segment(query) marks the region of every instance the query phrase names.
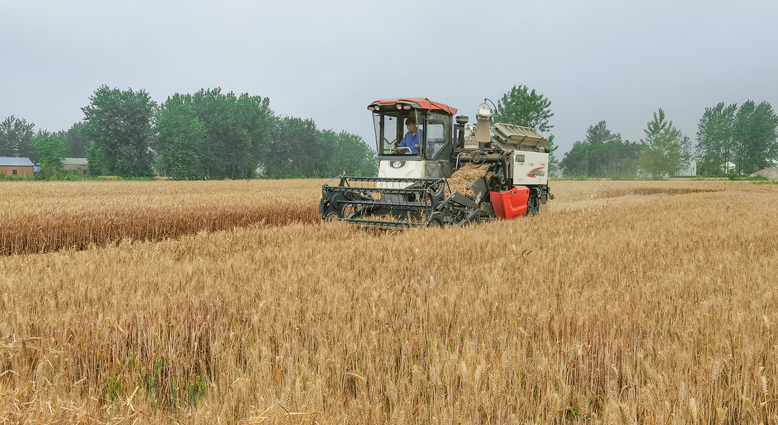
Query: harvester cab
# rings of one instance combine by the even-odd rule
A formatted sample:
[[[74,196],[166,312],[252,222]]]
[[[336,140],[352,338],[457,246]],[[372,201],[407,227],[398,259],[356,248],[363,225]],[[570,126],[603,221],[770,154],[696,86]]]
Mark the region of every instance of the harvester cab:
[[[454,150],[452,135],[453,129],[453,117],[457,110],[446,105],[423,99],[390,99],[373,102],[368,106],[368,110],[372,111],[378,152],[380,160],[379,178],[447,178],[453,171],[449,162]]]
[[[398,98],[374,101],[367,108],[373,115],[377,150],[380,161],[378,177],[339,176],[323,184],[320,212],[325,220],[341,220],[358,224],[376,226],[386,229],[428,226],[462,225],[472,222],[497,218],[513,218],[520,215],[537,214],[539,207],[548,197],[547,174],[548,154],[543,151],[546,140],[532,129],[505,124],[491,125],[491,110],[485,102],[478,108],[476,126],[465,128],[470,118],[456,115],[457,109],[444,104],[421,98]]]

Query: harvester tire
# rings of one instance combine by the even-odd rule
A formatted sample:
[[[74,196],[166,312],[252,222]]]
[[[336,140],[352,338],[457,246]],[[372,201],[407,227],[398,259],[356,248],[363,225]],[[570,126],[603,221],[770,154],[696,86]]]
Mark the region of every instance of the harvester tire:
[[[438,212],[433,214],[428,221],[427,228],[440,228],[444,227],[443,218],[443,214]]]

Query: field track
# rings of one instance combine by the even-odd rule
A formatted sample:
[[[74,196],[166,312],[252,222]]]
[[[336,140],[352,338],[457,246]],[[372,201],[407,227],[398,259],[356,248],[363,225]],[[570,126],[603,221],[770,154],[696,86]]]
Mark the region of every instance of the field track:
[[[113,209],[157,211],[146,219],[182,212],[214,217],[231,202],[240,206],[260,205],[283,216],[282,203],[292,209],[291,218],[272,222],[240,223],[143,241],[135,237],[85,249],[0,257],[0,423],[286,423],[290,424],[393,423],[617,423],[776,423],[778,416],[778,221],[778,185],[757,185],[747,182],[551,182],[556,197],[537,216],[471,226],[376,235],[339,223],[309,222],[307,212],[318,201],[320,181],[167,183],[110,182],[75,187],[87,193],[99,191],[86,202],[74,195],[56,196],[57,183],[34,188],[15,183],[0,185],[16,194],[1,212],[4,227],[10,217],[27,228],[49,210],[58,218],[50,223],[68,223],[81,210],[106,219]],[[48,193],[45,203],[35,206],[30,194]],[[15,218],[9,208],[28,212]]]

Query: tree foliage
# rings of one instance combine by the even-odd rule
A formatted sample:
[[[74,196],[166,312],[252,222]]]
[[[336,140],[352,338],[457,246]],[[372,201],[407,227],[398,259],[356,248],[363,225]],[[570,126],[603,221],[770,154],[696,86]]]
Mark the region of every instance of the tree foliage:
[[[90,104],[82,109],[85,115],[85,133],[90,142],[90,146],[86,152],[91,175],[115,175],[125,177],[142,177],[153,176],[153,153],[150,148],[150,141],[156,104],[144,90],[139,91],[112,89],[104,85],[97,89],[90,99]]]
[[[600,121],[599,123],[588,127],[583,141],[576,141],[570,151],[566,153],[560,164],[565,174],[571,176],[608,177],[616,175],[633,176],[637,170],[637,162],[643,146],[639,143],[632,143],[628,141],[622,141],[622,136],[609,130],[605,121]]]
[[[778,157],[778,145],[775,141],[778,137],[778,118],[769,103],[763,102],[756,106],[754,101],[749,100],[741,106],[735,116],[734,132],[734,138],[736,142],[735,158],[738,172],[742,174],[749,174],[774,165],[770,161]]]
[[[314,178],[331,177],[345,172],[350,175],[366,175],[373,176],[377,173],[378,155],[364,143],[361,137],[345,132],[337,133],[331,130],[318,130],[313,120],[289,117],[278,120],[273,139],[273,147],[267,157],[267,161],[263,164],[265,176],[275,178]]]
[[[494,118],[495,122],[517,125],[532,128],[541,133],[549,131],[554,126],[550,124],[550,120],[554,115],[550,109],[551,101],[541,94],[537,93],[534,89],[530,90],[526,85],[515,86],[498,101]],[[549,170],[553,171],[559,164],[554,155],[557,147],[553,142],[554,136],[550,135],[545,149],[549,154]]]
[[[269,99],[245,94],[238,96],[231,92],[226,94],[221,93],[221,88],[207,90],[203,89],[192,96],[192,105],[197,118],[202,122],[207,132],[201,155],[205,176],[211,178],[247,178],[254,177],[259,163],[269,149],[270,137],[275,119],[269,105]]]
[[[0,122],[0,156],[7,157],[30,157],[30,143],[34,135],[34,123],[29,123],[24,119],[19,119],[12,115]]]
[[[554,115],[550,110],[551,101],[541,94],[537,93],[533,88],[531,92],[527,86],[522,85],[520,86],[515,86],[498,101],[497,108],[495,115],[495,122],[499,122],[517,125],[532,128],[539,132],[548,132],[553,126],[549,122]]]
[[[737,104],[726,105],[722,102],[715,106],[706,109],[698,125],[697,142],[695,153],[695,158],[698,162],[698,174],[706,176],[724,176],[724,171],[723,163],[734,161],[735,147],[733,142],[734,120],[737,109]]]
[[[59,135],[44,131],[39,131],[37,135],[31,140],[31,150],[36,162],[40,163],[41,167],[57,169],[62,167],[62,163],[65,156],[65,147]]]
[[[206,178],[205,163],[209,158],[203,156],[205,152],[205,144],[208,137],[208,132],[204,124],[197,116],[189,95],[183,96],[176,94],[160,105],[156,119],[156,127],[157,133],[154,144],[158,156],[156,160],[157,169],[161,174],[178,179],[201,179]]]
[[[280,178],[299,177],[324,177],[324,168],[331,155],[331,151],[324,149],[326,142],[317,129],[315,123],[309,119],[286,117],[278,121],[273,138],[273,147],[264,164],[264,171],[266,176]]]
[[[156,118],[156,136],[153,146],[158,154],[156,165],[160,173],[177,179],[228,178],[253,178],[259,169],[265,177],[280,178],[297,177],[301,178],[334,176],[344,171],[360,175],[374,175],[377,169],[377,156],[359,137],[345,132],[337,133],[330,130],[318,130],[313,120],[290,117],[277,118],[269,106],[269,99],[245,94],[237,96],[232,93],[222,94],[220,89],[198,91],[195,95],[175,94],[160,106]]]
[[[158,106],[145,91],[119,90],[103,85],[91,95],[89,105],[83,108],[84,120],[73,125],[70,129],[56,133],[41,132],[35,137],[32,124],[12,116],[0,123],[0,156],[24,156],[45,162],[49,168],[60,169],[63,157],[87,157],[91,176],[112,175],[127,177],[153,176],[155,172],[178,179],[252,178],[260,171],[267,177],[330,177],[344,172],[355,175],[375,175],[378,167],[377,155],[358,135],[317,129],[313,120],[288,117],[282,119],[275,116],[269,105],[269,99],[246,94],[222,93],[220,89],[203,89],[194,94],[175,94]]]
[[[698,125],[697,142],[695,157],[699,164],[698,169],[700,174],[708,176],[723,176],[726,172],[725,163],[730,162],[736,164],[736,173],[749,174],[772,165],[771,160],[778,159],[778,118],[769,103],[763,102],[758,105],[750,99],[739,107],[735,104],[727,105],[721,103],[706,109]]]
[[[89,141],[85,132],[85,123],[81,122],[77,122],[66,131],[61,131],[57,133],[60,138],[65,149],[65,156],[75,158],[86,158],[86,149],[89,145]]]
[[[326,173],[325,177],[334,176],[345,172],[347,175],[366,176],[376,176],[378,169],[378,160],[377,153],[365,144],[363,140],[360,136],[348,133],[344,131],[337,134],[330,130],[323,132],[331,135],[332,144],[331,146],[332,154],[327,164]]]
[[[226,94],[217,89],[203,89],[192,95],[175,94],[160,106],[157,116],[157,135],[154,145],[159,155],[157,163],[162,173],[178,179],[227,178],[237,179],[255,177],[258,166],[265,158],[270,147],[275,118],[269,106],[269,99],[245,94],[238,96],[231,92]]]
[[[666,121],[664,111],[660,108],[657,113],[653,113],[654,119],[647,123],[647,127],[644,131],[646,138],[641,140],[643,151],[639,160],[641,168],[655,177],[665,175],[674,176],[684,167],[688,165],[690,158],[691,143],[689,138],[681,133],[681,131],[674,127],[671,121]]]

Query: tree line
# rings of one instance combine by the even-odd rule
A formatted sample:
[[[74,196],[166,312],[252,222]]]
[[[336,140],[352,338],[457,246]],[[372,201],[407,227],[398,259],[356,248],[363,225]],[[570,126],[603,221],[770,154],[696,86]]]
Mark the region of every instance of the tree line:
[[[769,103],[763,102],[757,105],[754,101],[749,100],[739,107],[735,104],[725,105],[723,102],[706,109],[698,125],[696,157],[699,168],[704,175],[722,175],[722,163],[733,163],[737,174],[748,174],[775,165],[771,160],[778,158],[778,130],[778,118]]]
[[[43,167],[59,167],[64,156],[88,158],[91,175],[115,175],[125,177],[145,177],[157,174],[178,179],[252,178],[260,175],[272,178],[297,177],[329,177],[345,172],[356,175],[376,175],[377,155],[355,134],[318,129],[311,119],[276,116],[269,106],[269,99],[245,94],[224,93],[219,89],[203,89],[194,94],[175,94],[159,105],[144,91],[122,90],[101,86],[89,97],[90,104],[83,108],[84,120],[61,132],[34,131],[34,124],[10,116],[0,123],[0,156],[29,157]],[[555,157],[554,134],[548,134],[551,171],[560,167],[566,176],[606,177],[619,176],[674,176],[695,161],[700,176],[724,176],[729,172],[748,174],[773,165],[778,156],[778,117],[768,102],[757,104],[750,100],[739,106],[721,103],[706,109],[698,125],[696,145],[671,122],[660,107],[644,130],[645,137],[634,143],[611,131],[604,120],[587,128],[583,141],[576,141],[560,162]],[[542,133],[552,130],[550,100],[526,86],[514,86],[496,104],[495,121],[531,127]]]
[[[721,177],[731,173],[738,175],[746,175],[774,165],[778,157],[778,118],[768,101],[757,104],[750,100],[740,106],[721,103],[706,109],[698,125],[696,145],[669,121],[661,108],[656,112],[644,131],[646,137],[637,142],[622,140],[621,134],[610,132],[604,120],[586,129],[584,140],[575,142],[571,150],[566,153],[560,164],[566,176],[606,177],[617,176],[636,176],[640,171],[651,176],[674,176],[695,161],[697,166],[697,176]]]
[[[259,175],[273,178],[294,177],[331,177],[344,172],[355,175],[377,175],[377,155],[355,134],[318,129],[312,120],[290,117],[277,117],[269,107],[269,99],[247,94],[222,93],[220,89],[201,90],[194,94],[175,94],[161,104],[154,102],[146,91],[121,90],[102,85],[89,98],[90,104],[83,108],[84,119],[67,130],[54,133],[34,130],[34,124],[10,116],[0,124],[0,156],[29,157],[45,169],[61,167],[63,157],[87,157],[91,176],[110,175],[126,177],[148,177],[157,174],[178,179],[250,178]],[[497,102],[496,121],[531,127],[541,132],[550,132],[551,103],[546,97],[525,86],[515,86]],[[554,137],[551,133],[546,149],[549,153],[552,168],[556,165]]]
[[[130,178],[160,175],[178,179],[240,179],[261,176],[273,178],[307,178],[330,177],[344,172],[355,175],[375,175],[377,171],[377,155],[359,136],[345,132],[318,129],[311,119],[276,116],[269,106],[269,99],[247,94],[224,93],[219,89],[203,89],[194,94],[174,94],[161,104],[156,104],[145,91],[121,90],[102,85],[89,98],[90,104],[83,108],[84,119],[67,130],[54,133],[34,130],[34,124],[12,116],[0,123],[0,156],[28,157],[43,168],[60,168],[64,157],[87,157],[91,176],[112,175]]]

